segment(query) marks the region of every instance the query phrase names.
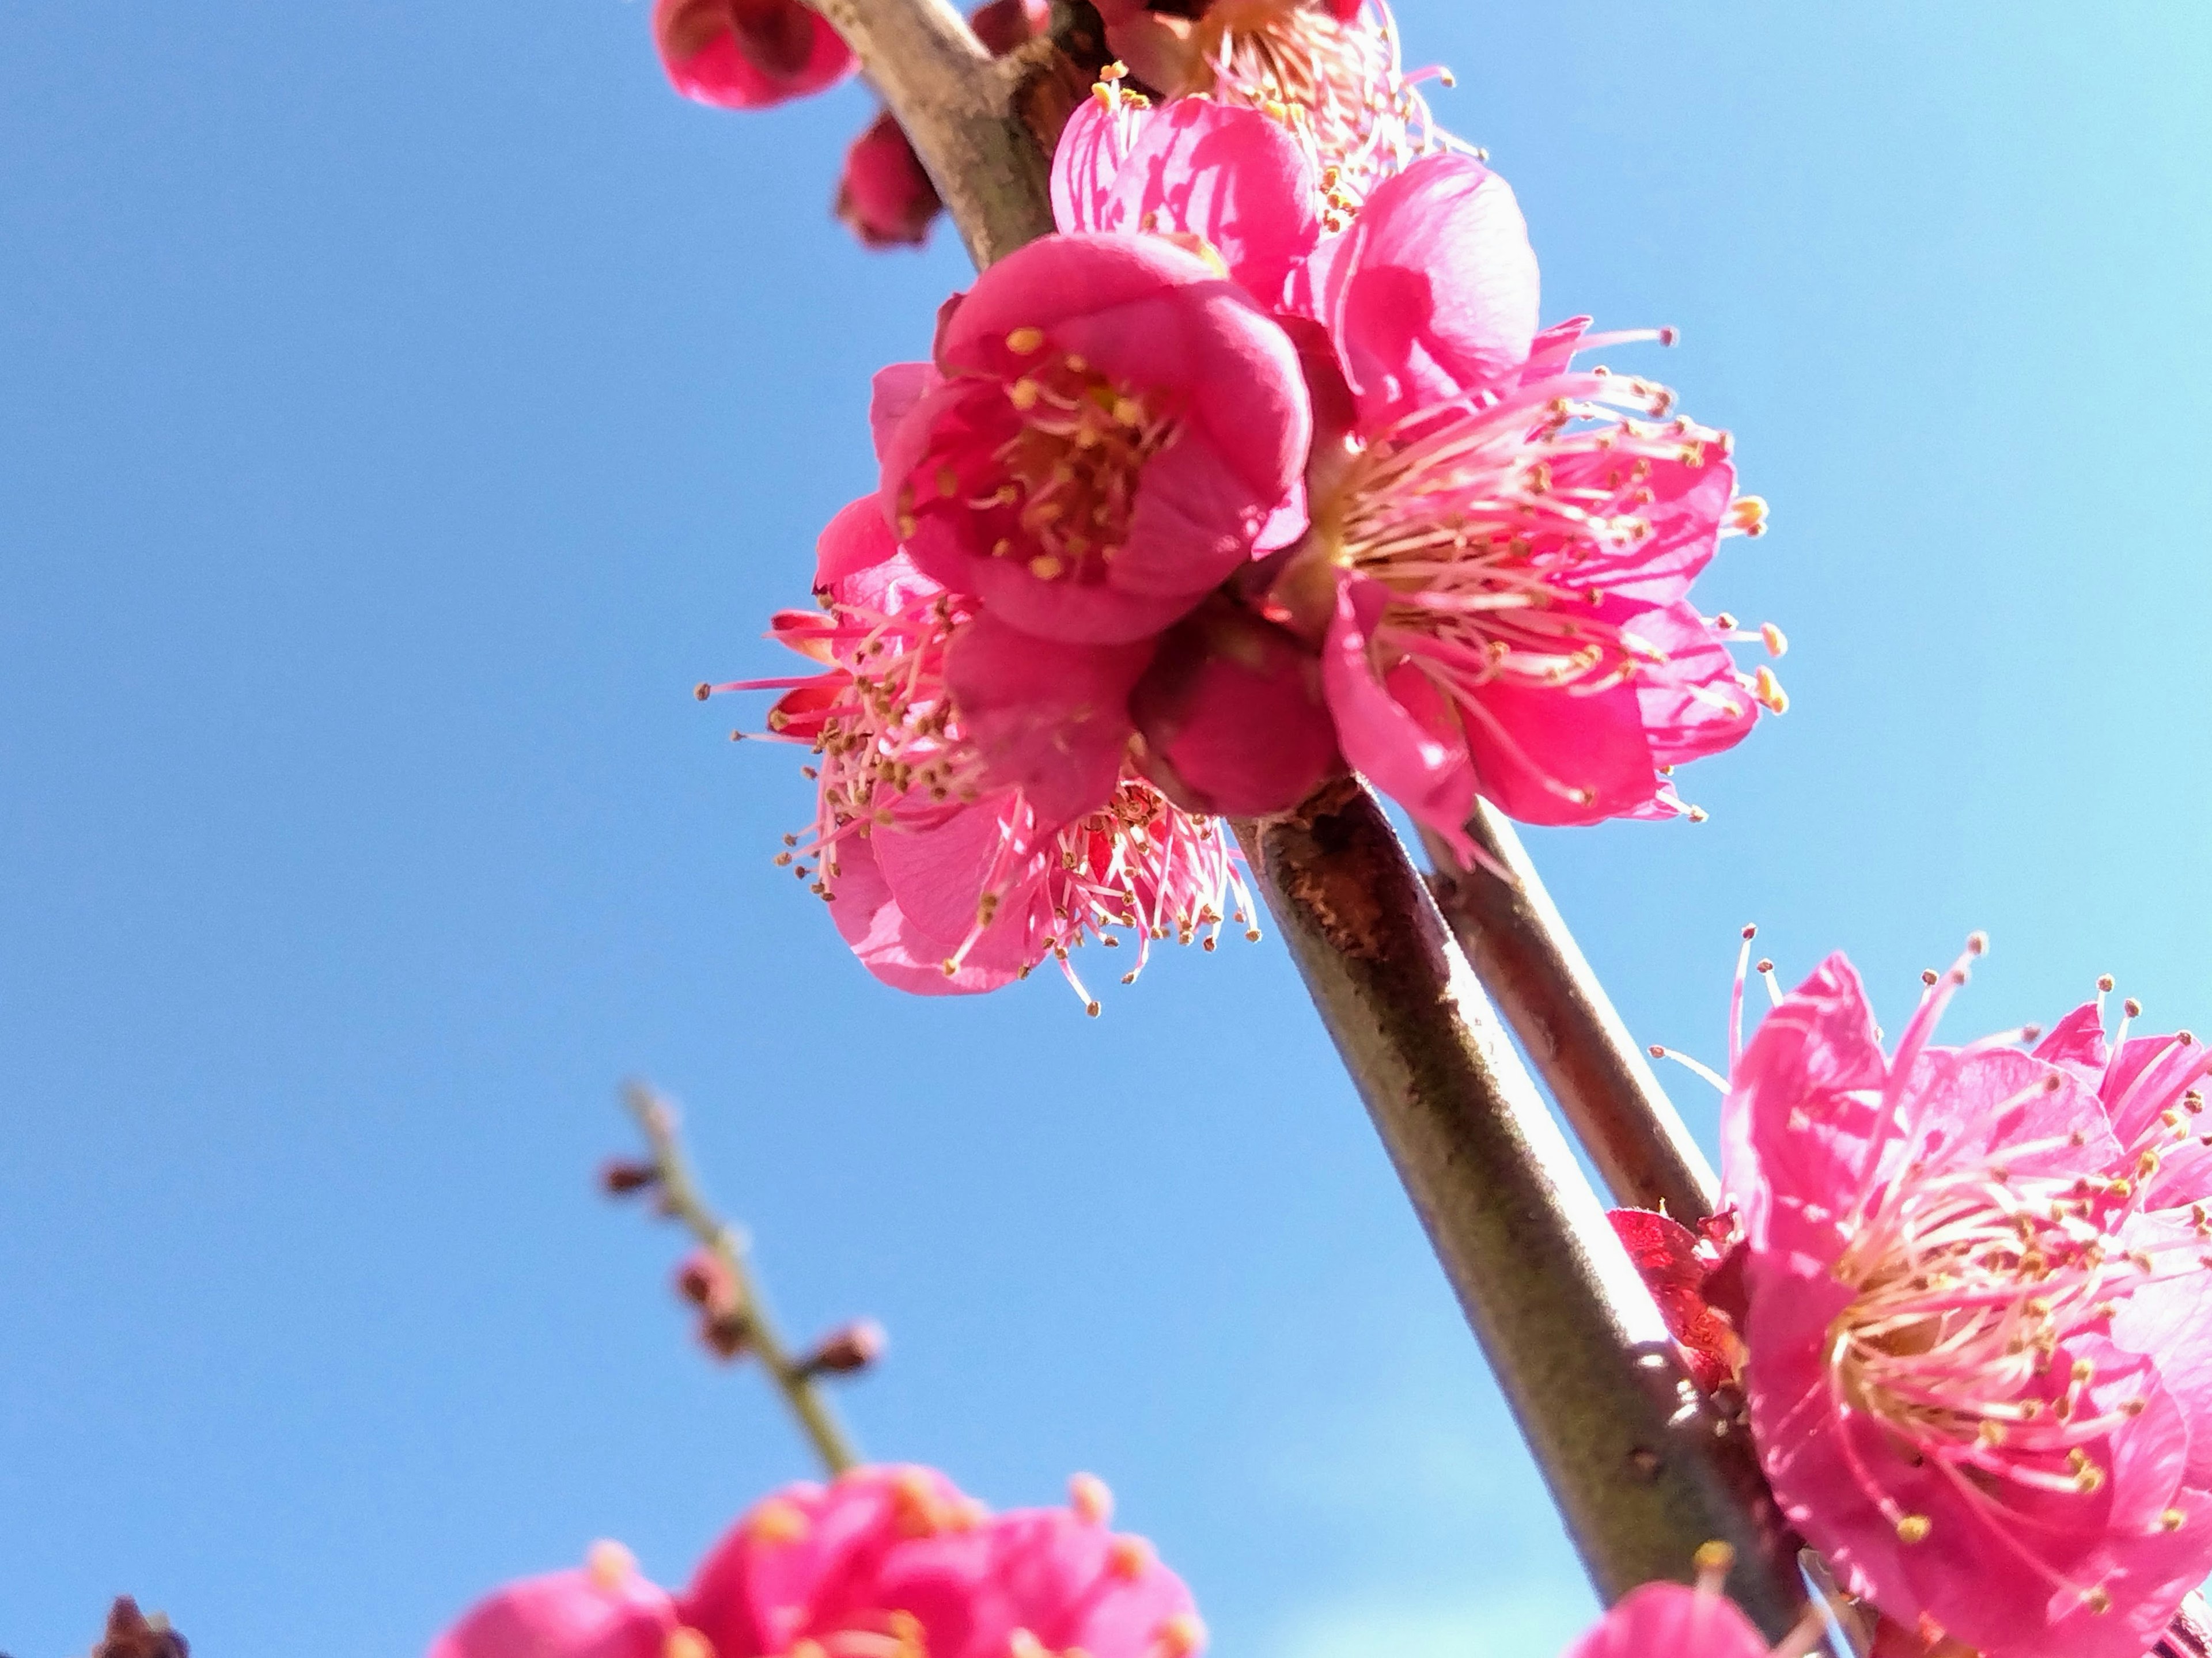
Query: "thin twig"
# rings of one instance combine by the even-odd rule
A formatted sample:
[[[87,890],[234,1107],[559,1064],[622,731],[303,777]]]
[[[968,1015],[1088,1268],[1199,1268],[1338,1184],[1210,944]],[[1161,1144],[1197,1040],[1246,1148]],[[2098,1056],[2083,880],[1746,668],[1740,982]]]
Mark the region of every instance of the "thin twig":
[[[1718,1191],[1714,1173],[1584,958],[1511,825],[1487,803],[1479,802],[1467,831],[1486,856],[1515,878],[1510,883],[1480,865],[1462,872],[1448,847],[1425,830],[1422,838],[1434,870],[1429,878],[1440,908],[1482,982],[1536,1067],[1618,1204],[1665,1212],[1690,1226],[1712,1212]]]
[[[624,1085],[623,1100],[647,1140],[658,1198],[665,1213],[681,1223],[726,1270],[746,1321],[747,1347],[776,1388],[827,1471],[833,1477],[858,1465],[860,1459],[845,1428],[814,1381],[796,1364],[775,1330],[739,1234],[709,1209],[700,1194],[677,1137],[675,1114],[649,1086],[634,1082]]]

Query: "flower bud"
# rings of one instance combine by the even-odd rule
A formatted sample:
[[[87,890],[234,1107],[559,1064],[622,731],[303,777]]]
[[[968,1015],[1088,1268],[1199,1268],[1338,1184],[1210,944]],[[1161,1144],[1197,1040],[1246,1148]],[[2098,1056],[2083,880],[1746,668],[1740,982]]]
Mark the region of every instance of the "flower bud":
[[[881,1356],[887,1344],[887,1335],[879,1323],[863,1318],[848,1324],[823,1337],[812,1351],[799,1361],[799,1368],[801,1375],[850,1374],[871,1367]]]
[[[658,1185],[660,1178],[659,1170],[652,1164],[631,1159],[610,1158],[602,1165],[599,1175],[599,1184],[604,1193],[611,1197],[627,1196]]]
[[[134,1599],[127,1595],[118,1597],[111,1608],[103,1637],[93,1651],[91,1658],[186,1658],[190,1649],[185,1639],[170,1628],[166,1619],[157,1612],[149,1619],[141,1612]]]
[[[936,190],[897,122],[886,111],[848,148],[836,199],[835,215],[870,248],[921,244],[942,204]]]
[[[687,1256],[676,1271],[675,1285],[681,1298],[710,1315],[720,1315],[739,1310],[739,1299],[735,1281],[725,1262],[711,1252],[702,1248]]]

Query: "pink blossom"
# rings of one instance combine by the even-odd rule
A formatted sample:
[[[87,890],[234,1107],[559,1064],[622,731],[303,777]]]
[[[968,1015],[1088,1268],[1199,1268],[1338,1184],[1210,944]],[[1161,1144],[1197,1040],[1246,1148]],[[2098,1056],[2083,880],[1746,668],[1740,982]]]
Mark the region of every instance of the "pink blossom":
[[[861,133],[847,152],[835,204],[836,215],[867,247],[921,244],[943,203],[897,121],[886,112]]]
[[[1266,529],[1290,538],[1279,517],[1293,502],[1311,431],[1296,353],[1283,331],[1237,288],[1201,259],[1149,237],[1061,234],[1032,243],[991,266],[940,325],[933,380],[899,382],[919,393],[890,434],[884,467],[883,506],[917,567],[955,592],[971,595],[1012,625],[1042,637],[1089,644],[1143,639],[1174,622],[1247,560]]]
[[[1477,794],[1523,822],[1563,824],[1684,812],[1669,780],[1674,766],[1741,741],[1762,704],[1777,713],[1786,704],[1770,670],[1740,673],[1728,647],[1743,638],[1784,648],[1778,630],[1747,634],[1692,605],[1688,591],[1724,534],[1761,531],[1764,503],[1735,496],[1726,435],[1668,415],[1673,394],[1646,381],[1569,366],[1583,343],[1580,320],[1548,331],[1518,369],[1492,380],[1472,329],[1446,350],[1437,335],[1370,325],[1358,270],[1328,285],[1345,297],[1329,317],[1362,404],[1340,451],[1316,456],[1310,479],[1314,529],[1277,580],[1272,612],[1304,633],[1324,635],[1323,677],[1346,758],[1467,857],[1462,824]],[[1389,414],[1453,373],[1474,380],[1460,396]],[[1399,309],[1388,287],[1371,295],[1376,310]],[[1478,303],[1465,314],[1495,317],[1495,307]]]
[[[1223,597],[1211,600],[1164,635],[1127,704],[1139,737],[1133,763],[1171,799],[1190,811],[1249,817],[1289,811],[1343,766],[1316,654],[1293,635]]]
[[[829,21],[799,0],[655,0],[653,31],[665,70],[678,93],[700,101],[732,108],[763,107],[822,90],[850,73],[855,60]]]
[[[1255,299],[1269,307],[1279,304],[1291,269],[1310,256],[1321,233],[1316,174],[1308,155],[1285,124],[1259,111],[1200,99],[1178,100],[1158,110],[1111,84],[1102,83],[1065,126],[1053,157],[1052,191],[1055,223],[1064,232],[1136,233],[1151,229],[1200,238]]]
[[[1856,974],[1835,955],[1774,1010],[1733,1064],[1723,1112],[1723,1189],[1744,1226],[1745,1388],[1759,1456],[1784,1511],[1850,1589],[1925,1639],[1947,1637],[2004,1658],[2141,1658],[2212,1565],[2212,1366],[2201,1242],[2190,1229],[2149,1212],[2096,1091],[2075,1065],[2018,1051],[2015,1031],[1953,1050],[1931,1045],[1936,1019],[1966,975],[1967,957],[1930,984],[1892,1057],[1885,1055]]]
[[[879,827],[840,850],[832,912],[848,944],[878,978],[912,992],[960,993],[996,988],[1052,960],[1095,1016],[1102,1006],[1085,987],[1071,954],[1087,943],[1132,950],[1124,984],[1139,976],[1155,942],[1198,943],[1211,952],[1225,925],[1248,926],[1251,906],[1234,848],[1218,823],[1181,811],[1147,782],[1124,777],[1106,805],[1053,831],[1043,831],[1018,790],[1001,793],[931,825]]]
[[[1355,0],[1212,0],[1185,17],[1179,7],[1152,11],[1134,0],[1111,0],[1099,7],[1109,48],[1137,79],[1173,100],[1201,95],[1219,104],[1256,110],[1283,120],[1313,163],[1313,177],[1328,214],[1340,222],[1376,184],[1419,158],[1455,143],[1435,126],[1419,86],[1436,71],[1405,72],[1399,59],[1396,33],[1386,7]]]
[[[663,1658],[672,1650],[670,1637],[680,1626],[671,1597],[639,1575],[629,1552],[611,1542],[594,1546],[586,1568],[525,1580],[508,1585],[478,1603],[432,1644],[428,1658]]]
[[[1599,1624],[1567,1649],[1565,1658],[1769,1658],[1769,1646],[1741,1610],[1711,1588],[1655,1582],[1632,1590],[1607,1612]]]
[[[2108,1046],[2105,1036],[2106,997],[2113,986],[2109,977],[2100,981],[2097,998],[2073,1010],[2051,1028],[2035,1049],[2036,1056],[2063,1066],[2096,1090],[2123,1152],[2114,1175],[2142,1182],[2144,1206],[2189,1226],[2201,1237],[2212,1238],[2212,1150],[2204,1138],[2204,1078],[2212,1072],[2212,1054],[2187,1029],[2161,1035],[2129,1035],[2130,1027],[2142,1010],[2131,998],[2125,1002],[2117,1039]]]
[[[1204,1641],[1188,1590],[1141,1540],[1109,1531],[1103,1487],[1083,1476],[1073,1483],[1070,1509],[1017,1511],[994,1516],[934,1471],[913,1467],[860,1469],[827,1486],[794,1485],[757,1504],[708,1556],[682,1600],[685,1618],[712,1642],[715,1658],[1043,1658],[1079,1649],[1094,1658],[1191,1658]]]
[[[1134,945],[1132,980],[1158,939],[1213,938],[1249,910],[1232,849],[1218,826],[1180,810],[1125,768],[1133,736],[1130,687],[1154,656],[1154,641],[1121,645],[1042,644],[938,586],[901,552],[871,500],[841,511],[821,537],[817,580],[823,611],[787,611],[775,618],[775,636],[820,669],[799,677],[702,687],[700,690],[777,689],[767,735],[810,747],[817,797],[814,823],[777,858],[827,901],[841,934],[871,972],[895,987],[924,993],[969,993],[997,988],[1052,959],[1096,1012],[1068,955],[1086,942]]]

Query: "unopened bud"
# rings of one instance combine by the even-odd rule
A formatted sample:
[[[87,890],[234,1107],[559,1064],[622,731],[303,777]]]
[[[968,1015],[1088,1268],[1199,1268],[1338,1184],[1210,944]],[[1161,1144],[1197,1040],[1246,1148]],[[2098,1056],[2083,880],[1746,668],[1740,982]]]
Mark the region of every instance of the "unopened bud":
[[[660,1178],[659,1170],[652,1164],[631,1159],[611,1158],[602,1165],[599,1174],[599,1183],[603,1192],[611,1198],[629,1195],[658,1185]]]
[[[872,1320],[861,1319],[848,1324],[825,1336],[809,1354],[799,1361],[799,1369],[802,1375],[848,1374],[866,1370],[879,1359],[887,1345],[887,1336],[881,1325]]]
[[[682,1299],[711,1315],[720,1315],[739,1310],[737,1285],[726,1265],[714,1253],[702,1249],[693,1252],[679,1265],[675,1276],[675,1288]]]
[[[726,1361],[733,1361],[744,1356],[750,1342],[751,1327],[749,1318],[741,1312],[732,1310],[702,1317],[698,1332],[701,1341],[716,1357]]]

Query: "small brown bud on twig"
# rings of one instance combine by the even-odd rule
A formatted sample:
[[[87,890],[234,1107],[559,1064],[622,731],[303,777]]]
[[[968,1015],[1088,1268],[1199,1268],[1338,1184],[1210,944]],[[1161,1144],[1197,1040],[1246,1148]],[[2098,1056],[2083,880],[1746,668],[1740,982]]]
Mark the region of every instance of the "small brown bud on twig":
[[[739,1311],[738,1289],[726,1264],[714,1253],[702,1249],[694,1251],[681,1262],[675,1275],[675,1285],[680,1298],[715,1317]]]
[[[188,1658],[189,1648],[184,1637],[170,1628],[166,1618],[157,1612],[150,1619],[142,1614],[133,1597],[119,1595],[112,1606],[102,1639],[94,1648],[90,1658]]]
[[[714,1357],[726,1361],[733,1361],[744,1356],[750,1343],[751,1327],[750,1319],[741,1311],[730,1310],[719,1314],[710,1314],[702,1317],[698,1332],[701,1341]]]
[[[611,1158],[601,1166],[599,1183],[604,1193],[610,1197],[627,1196],[658,1185],[660,1180],[659,1171],[653,1164],[629,1159]]]
[[[803,1377],[828,1374],[848,1374],[864,1370],[879,1359],[887,1344],[887,1336],[881,1325],[872,1320],[863,1319],[848,1323],[820,1339],[811,1352],[799,1361],[798,1370]]]

